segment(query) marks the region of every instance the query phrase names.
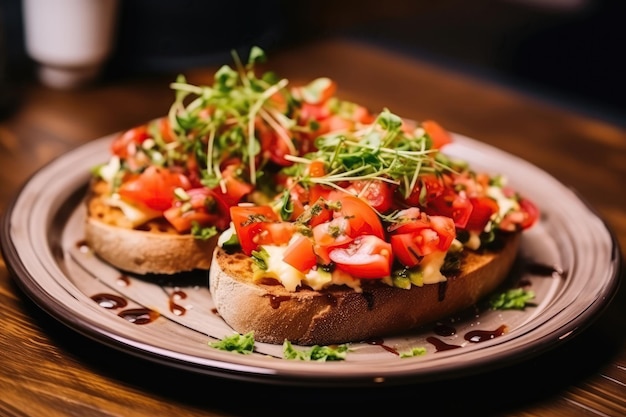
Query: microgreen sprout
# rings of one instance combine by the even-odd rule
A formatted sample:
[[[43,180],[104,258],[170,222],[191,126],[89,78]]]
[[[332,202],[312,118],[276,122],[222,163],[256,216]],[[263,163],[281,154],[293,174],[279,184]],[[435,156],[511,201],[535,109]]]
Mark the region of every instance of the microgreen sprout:
[[[287,155],[285,158],[301,166],[300,183],[321,184],[341,190],[340,183],[347,181],[368,180],[384,181],[398,186],[406,198],[410,195],[421,175],[428,173],[436,174],[445,171],[455,171],[455,165],[446,158],[439,158],[439,151],[429,147],[429,141],[422,128],[411,132],[402,131],[403,124],[401,118],[386,109],[378,115],[374,123],[354,132],[332,133],[318,137],[315,143],[317,151],[301,157]],[[327,175],[312,177],[306,175],[306,166],[315,160],[323,160],[327,168]]]
[[[182,74],[170,86],[175,92],[175,100],[170,109],[168,117],[179,142],[183,147],[197,148],[199,143],[204,149],[196,149],[196,156],[201,167],[205,167],[204,176],[207,183],[223,185],[219,165],[227,158],[238,157],[248,166],[249,183],[256,184],[258,174],[258,158],[261,148],[257,130],[260,121],[266,124],[287,147],[291,152],[296,153],[296,149],[288,132],[297,124],[285,111],[278,109],[271,99],[278,93],[287,95],[288,79],[278,79],[270,73],[265,73],[259,78],[255,73],[255,64],[266,61],[263,49],[252,47],[248,60],[244,65],[236,52],[233,52],[234,68],[225,64],[214,73],[213,86],[201,86],[190,84]]]

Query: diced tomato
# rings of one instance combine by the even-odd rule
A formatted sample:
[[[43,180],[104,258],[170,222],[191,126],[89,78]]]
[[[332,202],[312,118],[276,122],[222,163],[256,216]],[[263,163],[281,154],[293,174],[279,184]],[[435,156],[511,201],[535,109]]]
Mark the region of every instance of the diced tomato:
[[[496,201],[490,197],[483,196],[479,197],[471,197],[470,201],[473,207],[469,218],[464,229],[472,231],[483,231],[493,214],[498,212],[499,207]]]
[[[222,186],[215,187],[214,191],[222,195],[222,196],[229,206],[235,205],[242,201],[243,197],[252,192],[254,188],[251,184],[239,178],[236,173],[240,165],[240,160],[232,160],[222,171],[223,185],[225,188],[225,192]]]
[[[177,188],[189,189],[191,185],[189,179],[184,175],[162,167],[150,166],[142,173],[131,177],[127,180],[123,182],[118,191],[122,197],[131,201],[142,204],[154,210],[163,211],[171,207],[175,199],[174,190]]]
[[[433,174],[425,174],[420,176],[416,184],[408,198],[404,201],[411,206],[426,206],[431,201],[443,194],[445,187],[443,179]]]
[[[186,169],[187,175],[191,183],[193,188],[199,187],[203,186],[201,181],[202,177],[201,169],[199,165],[195,154],[189,154],[186,163]]]
[[[390,241],[395,258],[403,265],[409,268],[411,268],[419,264],[425,254],[424,254],[420,245],[418,245],[417,239],[422,237],[421,236],[418,231],[411,233],[405,233],[395,234],[390,237]]]
[[[300,123],[307,125],[313,122],[318,122],[322,120],[327,119],[331,114],[330,108],[322,103],[315,104],[311,103],[303,102],[300,108]]]
[[[260,139],[261,144],[265,157],[280,166],[290,166],[294,163],[286,159],[285,156],[290,155],[294,153],[294,146],[292,140],[292,136],[290,132],[281,126],[271,127],[259,121],[256,125],[257,133]]]
[[[279,221],[274,222],[266,222],[263,226],[262,233],[255,237],[255,242],[258,245],[286,245],[291,239],[296,230],[296,226],[293,222]]]
[[[523,198],[519,200],[520,209],[507,213],[498,226],[504,230],[511,231],[528,229],[538,221],[540,213],[539,209],[534,203],[527,199]]]
[[[454,222],[451,218],[444,216],[429,216],[431,226],[437,233],[439,237],[439,242],[438,249],[442,251],[447,251],[456,237],[456,230]]]
[[[446,145],[452,142],[452,138],[449,132],[442,127],[438,122],[431,120],[424,120],[421,124],[424,129],[432,141],[432,147],[436,149],[441,149]]]
[[[283,261],[289,264],[300,271],[305,273],[315,266],[317,263],[317,258],[313,248],[313,241],[309,238],[303,235],[299,235],[290,245],[288,245],[284,253]]]
[[[188,211],[182,211],[180,207],[171,207],[164,212],[163,214],[167,221],[180,233],[186,233],[190,231],[195,223],[201,226],[207,226],[212,225],[216,220],[220,220],[218,216],[204,212],[192,210]]]
[[[341,209],[333,213],[335,217],[345,217],[350,223],[352,237],[356,237],[362,235],[373,235],[378,237],[383,240],[385,236],[381,220],[378,215],[366,201],[360,198],[341,191],[332,191],[329,195],[328,200],[341,203]]]
[[[324,247],[329,247],[345,245],[353,240],[353,235],[350,220],[344,217],[338,217],[340,218],[335,218],[330,221],[319,224],[313,227],[313,237],[316,245]]]
[[[430,219],[428,215],[417,207],[410,207],[410,208],[400,211],[396,216],[395,222],[388,227],[389,232],[397,234],[417,232],[425,228],[430,228],[432,227]]]
[[[350,185],[345,189],[365,200],[371,207],[380,213],[385,213],[392,207],[393,201],[393,190],[391,184],[380,180],[358,180],[350,182]]]
[[[427,206],[423,209],[429,214],[436,215],[441,215],[452,218],[456,227],[463,229],[465,228],[473,210],[473,206],[470,199],[457,193],[450,189],[446,189],[444,193],[429,202]]]
[[[180,233],[185,233],[190,231],[194,223],[196,223],[201,226],[214,226],[219,230],[225,230],[228,226],[230,219],[229,208],[225,201],[218,195],[211,190],[204,188],[196,188],[185,191],[189,197],[188,201],[176,200],[172,207],[164,211],[164,216],[175,228]]]
[[[343,117],[339,115],[331,115],[323,119],[319,120],[319,127],[316,133],[319,135],[325,134],[330,132],[345,131],[350,131],[354,129],[356,122],[353,120]]]
[[[525,198],[520,198],[519,202],[521,209],[524,214],[524,221],[522,221],[520,225],[523,229],[527,229],[534,225],[538,220],[540,216],[540,211],[538,207],[531,201]]]
[[[124,159],[135,153],[135,148],[149,138],[150,136],[147,125],[140,125],[124,132],[115,139],[111,144],[111,153]]]
[[[259,245],[268,244],[282,245],[287,243],[292,237],[296,227],[294,223],[280,221],[278,217],[270,206],[231,206],[230,212],[237,236],[243,252],[249,256]]]
[[[456,234],[454,223],[451,218],[443,216],[429,216],[415,208],[411,208],[399,213],[399,222],[397,225],[390,227],[391,236],[390,241],[394,252],[394,256],[404,265],[408,267],[413,267],[420,263],[422,258],[427,255],[436,251],[447,251],[455,238]]]
[[[286,220],[294,221],[305,212],[305,206],[303,202],[308,200],[307,194],[305,189],[299,183],[289,189],[290,201],[292,207],[291,212],[290,218]],[[278,198],[282,197],[279,194],[277,197]]]
[[[328,222],[333,218],[332,210],[327,206],[325,199],[321,198],[312,204],[308,206],[299,217],[298,221],[307,226],[312,228],[318,225],[323,223]]]
[[[364,235],[354,240],[349,246],[337,248],[329,252],[329,257],[336,265],[340,269],[358,278],[369,279],[379,279],[390,275],[393,258],[391,244],[382,239],[372,235]]]
[[[313,184],[309,187],[308,200],[310,202],[316,202],[321,198],[327,200],[329,199],[329,195],[335,190],[328,186],[323,185],[319,184]]]
[[[308,165],[307,170],[307,172],[310,177],[315,178],[323,177],[326,173],[326,169],[324,161],[320,160],[314,160]]]
[[[172,128],[170,121],[168,117],[160,117],[156,122],[160,133],[162,138],[165,143],[170,143],[175,141],[176,137],[175,133]]]

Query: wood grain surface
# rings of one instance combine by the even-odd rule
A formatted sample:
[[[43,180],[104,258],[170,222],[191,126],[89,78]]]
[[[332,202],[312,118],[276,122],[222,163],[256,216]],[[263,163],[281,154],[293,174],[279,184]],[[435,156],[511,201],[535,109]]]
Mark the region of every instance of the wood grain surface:
[[[141,359],[93,341],[59,323],[27,297],[0,258],[0,416],[231,416],[334,415],[345,409],[354,415],[388,415],[402,409],[417,415],[433,409],[435,415],[568,416],[626,416],[626,290],[623,285],[606,311],[576,338],[534,359],[473,377],[397,387],[329,389],[275,386],[234,381],[191,373]],[[340,96],[363,104],[376,111],[386,107],[399,114],[418,120],[436,119],[449,129],[480,140],[530,161],[574,189],[607,222],[623,252],[626,245],[626,131],[623,126],[607,124],[534,92],[518,91],[409,57],[341,39],[332,39],[274,52],[269,61],[272,69],[296,83],[327,75],[338,82]],[[31,83],[21,90],[15,110],[0,122],[0,212],[4,212],[20,187],[35,171],[56,157],[84,143],[165,114],[174,97],[168,85],[177,74],[107,81],[81,91],[56,91]],[[200,68],[185,74],[192,83],[208,82],[215,68]]]

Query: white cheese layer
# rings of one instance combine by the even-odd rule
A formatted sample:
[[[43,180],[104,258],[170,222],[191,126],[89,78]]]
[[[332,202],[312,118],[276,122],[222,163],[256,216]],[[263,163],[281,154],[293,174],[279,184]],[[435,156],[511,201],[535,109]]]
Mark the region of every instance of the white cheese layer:
[[[289,291],[295,291],[299,285],[306,285],[310,287],[314,290],[320,290],[333,284],[338,285],[346,285],[357,291],[361,291],[360,280],[347,273],[336,268],[330,273],[325,271],[313,269],[305,274],[283,261],[284,253],[287,246],[263,245],[262,246],[269,256],[266,261],[267,269],[262,271],[260,270],[255,273],[255,279],[263,277],[270,277],[276,279]],[[423,258],[420,267],[422,271],[424,284],[433,284],[448,280],[440,271],[444,263],[446,252],[435,252]]]
[[[119,194],[115,194],[103,199],[104,203],[110,206],[119,208],[123,212],[125,217],[130,221],[132,227],[138,226],[152,219],[160,217],[163,213],[145,207],[141,207],[129,203],[120,198]]]

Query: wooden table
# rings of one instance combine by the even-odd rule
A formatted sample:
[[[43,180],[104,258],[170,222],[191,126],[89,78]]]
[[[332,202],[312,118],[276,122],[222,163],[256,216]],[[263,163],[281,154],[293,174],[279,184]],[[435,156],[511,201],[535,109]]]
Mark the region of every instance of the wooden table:
[[[0,258],[0,414],[16,416],[151,416],[316,415],[333,414],[344,409],[355,415],[388,415],[390,410],[402,409],[418,415],[428,409],[441,416],[451,414],[537,416],[626,416],[626,289],[623,285],[608,310],[578,337],[528,362],[469,378],[398,387],[329,389],[267,386],[226,380],[186,372],[139,359],[89,340],[47,315],[20,290]],[[626,130],[521,93],[366,45],[335,39],[275,52],[270,58],[271,67],[294,83],[328,75],[339,83],[339,95],[377,110],[387,106],[396,113],[419,120],[434,118],[451,130],[473,137],[526,159],[577,190],[609,225],[622,248],[626,248]],[[4,211],[22,183],[39,168],[56,157],[88,141],[165,114],[174,97],[168,86],[175,74],[137,79],[118,79],[76,92],[54,91],[32,83],[23,90],[16,111],[0,122],[0,211]],[[186,73],[191,82],[206,82],[215,69],[201,69]]]

